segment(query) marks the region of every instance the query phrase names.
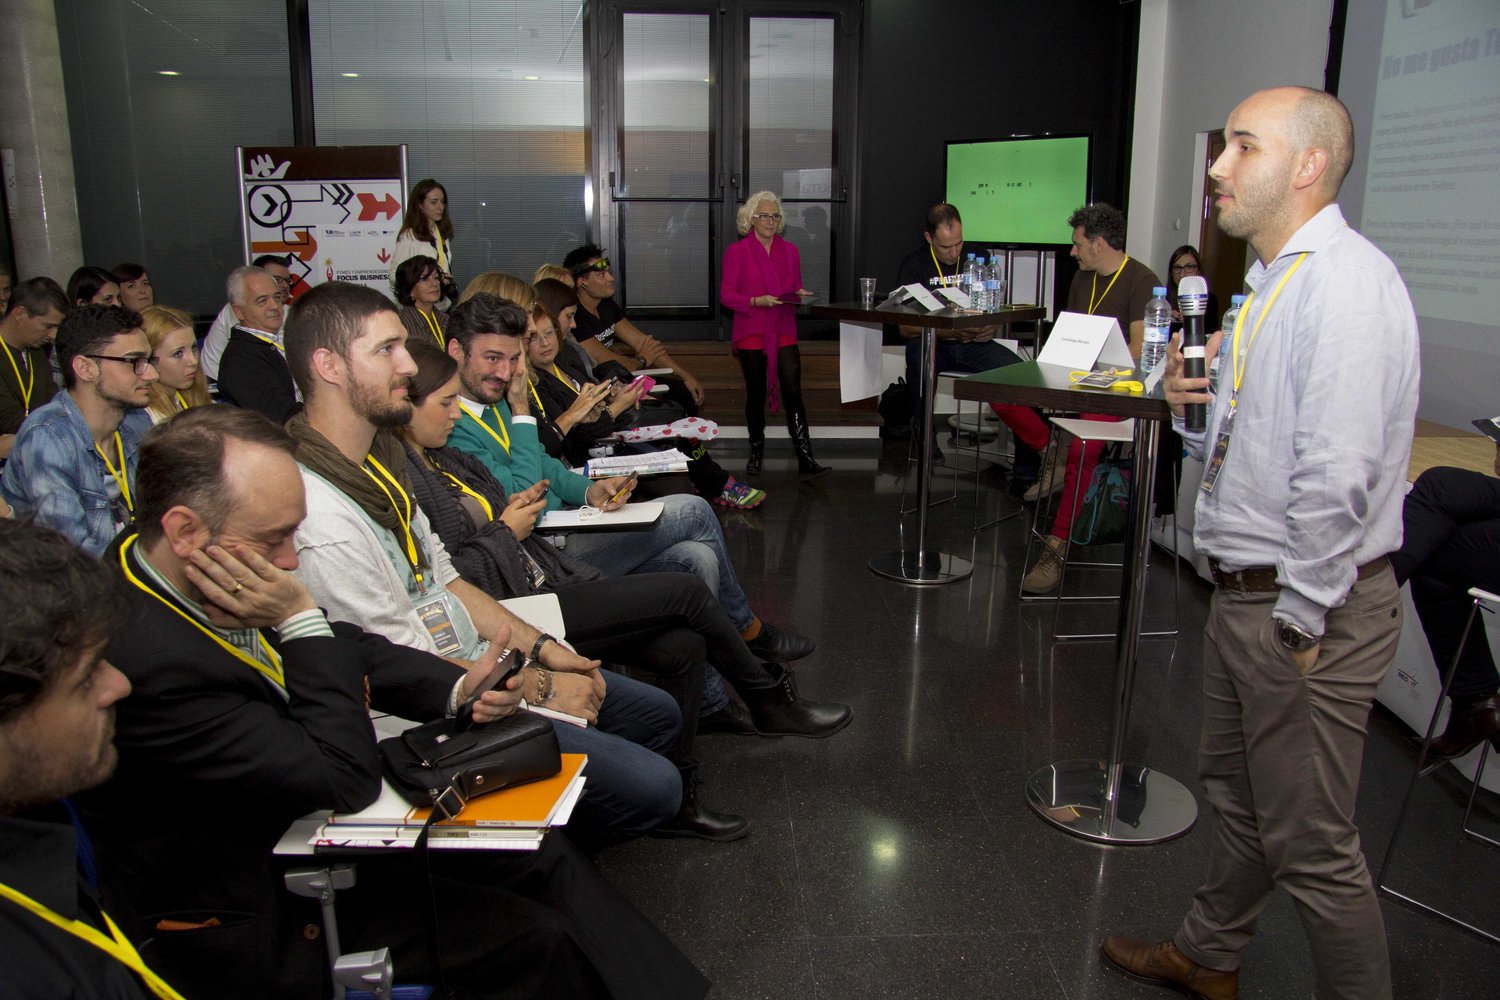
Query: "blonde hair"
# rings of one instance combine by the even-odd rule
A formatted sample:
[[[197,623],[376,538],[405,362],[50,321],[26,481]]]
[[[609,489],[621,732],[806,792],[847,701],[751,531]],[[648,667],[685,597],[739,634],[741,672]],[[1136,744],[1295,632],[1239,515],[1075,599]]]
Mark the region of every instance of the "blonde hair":
[[[208,405],[211,401],[206,384],[206,376],[200,365],[191,386],[183,390],[169,390],[157,382],[152,383],[146,409],[162,419],[170,417],[178,411],[174,394],[180,393],[186,408]],[[154,304],[141,311],[142,329],[146,335],[154,356],[157,347],[167,336],[179,329],[186,328],[196,336],[192,317],[184,311],[164,305]]]
[[[514,276],[496,271],[482,273],[470,281],[459,297],[459,303],[467,301],[477,294],[486,293],[511,301],[529,313],[536,303],[535,291],[531,285]]]
[[[775,193],[770,191],[762,191],[750,195],[736,213],[736,226],[738,233],[742,236],[746,235],[751,229],[751,216],[755,213],[761,202],[770,201],[775,204],[777,213],[783,214],[775,231],[778,235],[785,231],[786,221],[779,196]]]
[[[566,269],[558,265],[550,263],[544,263],[536,269],[531,282],[535,284],[547,278],[551,278],[562,282],[570,287],[574,285],[573,275]]]

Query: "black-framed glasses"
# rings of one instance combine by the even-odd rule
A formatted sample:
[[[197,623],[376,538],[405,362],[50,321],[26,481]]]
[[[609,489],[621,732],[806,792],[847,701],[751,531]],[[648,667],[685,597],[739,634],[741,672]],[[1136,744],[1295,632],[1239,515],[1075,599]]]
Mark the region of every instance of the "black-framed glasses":
[[[281,276],[268,272],[276,283],[284,287],[289,287],[293,282],[293,278],[290,276]]]
[[[1170,272],[1177,274],[1190,274],[1197,273],[1201,270],[1199,264],[1192,262],[1176,264],[1171,265]]]
[[[783,219],[782,213],[759,213],[751,216],[752,220],[757,221],[767,221],[778,222]]]
[[[155,364],[152,358],[148,356],[113,356],[93,354],[86,354],[85,357],[96,360],[106,360],[130,364],[137,376],[143,376],[149,368],[154,368]]]
[[[582,277],[592,272],[606,272],[611,270],[611,265],[608,257],[601,257],[591,263],[574,268],[574,277]]]

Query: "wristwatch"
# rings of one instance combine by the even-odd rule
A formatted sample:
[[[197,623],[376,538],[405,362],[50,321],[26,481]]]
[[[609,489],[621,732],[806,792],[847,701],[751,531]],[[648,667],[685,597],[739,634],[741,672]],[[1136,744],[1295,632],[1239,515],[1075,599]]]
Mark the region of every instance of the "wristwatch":
[[[1322,636],[1311,635],[1290,622],[1279,618],[1275,619],[1277,636],[1282,645],[1294,652],[1303,652],[1321,643]]]

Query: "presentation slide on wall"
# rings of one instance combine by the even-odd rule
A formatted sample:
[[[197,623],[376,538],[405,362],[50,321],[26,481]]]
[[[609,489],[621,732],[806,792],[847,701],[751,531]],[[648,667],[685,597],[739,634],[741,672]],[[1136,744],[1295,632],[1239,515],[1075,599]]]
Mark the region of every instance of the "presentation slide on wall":
[[[1085,137],[1055,137],[960,143],[955,141],[947,146],[947,200],[961,210],[967,240],[1009,245],[1067,245],[1073,234],[1065,221],[1075,209],[1088,201],[1090,140]]]
[[[1472,420],[1500,409],[1500,244],[1500,0],[1349,0],[1338,94],[1355,117],[1356,159],[1339,197],[1348,220],[1392,257],[1406,281],[1418,314],[1422,372],[1420,417],[1463,430]]]

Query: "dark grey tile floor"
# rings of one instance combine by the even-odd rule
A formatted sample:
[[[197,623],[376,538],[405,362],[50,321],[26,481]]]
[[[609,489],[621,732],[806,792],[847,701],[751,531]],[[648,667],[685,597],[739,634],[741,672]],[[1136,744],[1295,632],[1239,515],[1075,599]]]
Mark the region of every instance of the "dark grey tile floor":
[[[895,547],[905,442],[819,448],[835,475],[799,486],[789,452],[771,451],[760,483],[771,495],[760,511],[724,515],[725,530],[740,578],[760,615],[813,636],[820,649],[797,666],[805,695],[847,701],[856,709],[852,726],[827,741],[712,736],[699,741],[708,803],[752,817],[753,834],[734,844],[644,840],[606,852],[599,861],[607,876],[666,930],[715,982],[714,998],[1127,998],[1169,995],[1100,967],[1098,945],[1111,932],[1165,937],[1174,930],[1203,872],[1211,823],[1194,778],[1206,585],[1184,575],[1181,638],[1143,641],[1127,755],[1189,785],[1203,810],[1193,831],[1163,846],[1106,849],[1059,833],[1032,815],[1021,795],[1026,774],[1050,761],[1104,754],[1111,688],[1112,643],[1051,643],[1051,605],[1021,604],[1016,596],[1026,524],[1015,519],[979,536],[972,579],[943,587],[908,587],[877,577],[865,565],[871,556]],[[1500,856],[1456,837],[1466,787],[1449,771],[1421,785],[1390,876],[1391,884],[1500,930]],[[1500,948],[1387,899],[1384,903],[1397,998],[1500,998]],[[1373,717],[1358,812],[1371,869],[1380,866],[1415,754],[1402,724],[1378,708]],[[1291,901],[1279,893],[1265,911],[1241,975],[1244,1000],[1307,998],[1314,991],[1307,948]],[[967,554],[971,545],[974,506],[965,484],[957,502],[934,508],[931,531],[938,546]],[[1171,624],[1171,564],[1158,554],[1148,591],[1147,628]],[[1500,834],[1500,805],[1483,792],[1478,824]],[[1063,613],[1084,626],[1112,628],[1111,617],[1074,607]],[[989,471],[980,478],[986,511],[997,503],[998,476]],[[737,472],[744,459],[725,447],[724,464]]]

